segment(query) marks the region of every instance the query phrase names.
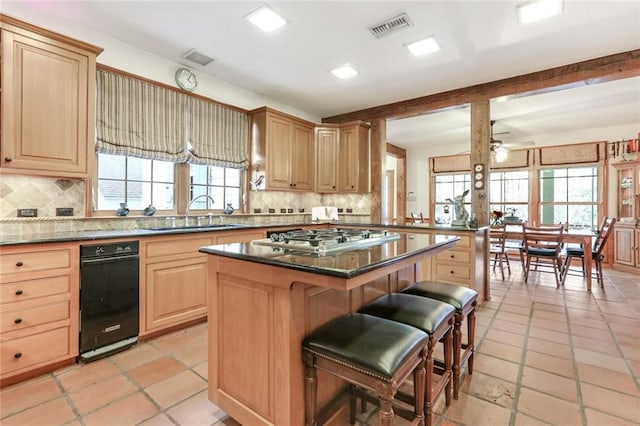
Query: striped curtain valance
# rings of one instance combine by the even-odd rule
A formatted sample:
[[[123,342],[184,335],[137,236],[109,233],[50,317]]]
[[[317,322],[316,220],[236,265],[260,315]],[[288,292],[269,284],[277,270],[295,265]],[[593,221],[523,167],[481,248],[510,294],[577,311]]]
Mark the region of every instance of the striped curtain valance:
[[[188,137],[191,145],[188,163],[244,169],[248,168],[249,162],[248,151],[249,135],[249,120],[247,114],[212,102],[196,98],[190,98],[188,105]]]
[[[188,97],[184,94],[151,83],[115,73],[98,70],[97,75],[96,135],[97,133],[96,150],[101,153],[123,155],[176,162],[185,162],[187,158],[185,127],[185,107]]]

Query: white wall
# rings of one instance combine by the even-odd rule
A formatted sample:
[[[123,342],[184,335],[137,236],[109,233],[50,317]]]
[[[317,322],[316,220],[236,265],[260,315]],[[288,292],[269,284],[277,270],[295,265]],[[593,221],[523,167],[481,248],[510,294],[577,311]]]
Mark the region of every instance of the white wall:
[[[26,2],[4,1],[2,5],[2,13],[49,30],[95,45],[104,49],[97,59],[98,63],[112,67],[159,82],[176,87],[174,76],[176,70],[183,65],[142,50],[93,30],[88,26],[81,26],[69,21],[63,20],[36,10]],[[227,82],[207,75],[195,70],[198,80],[197,94],[208,97],[217,101],[249,110],[267,105],[276,109],[313,122],[320,122],[320,117],[308,113]]]

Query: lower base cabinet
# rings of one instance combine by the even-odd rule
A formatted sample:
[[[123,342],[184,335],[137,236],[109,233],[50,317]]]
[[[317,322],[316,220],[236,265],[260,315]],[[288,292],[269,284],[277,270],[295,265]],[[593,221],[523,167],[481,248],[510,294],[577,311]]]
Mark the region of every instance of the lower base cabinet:
[[[614,250],[614,268],[620,270],[640,274],[640,229],[633,224],[628,224],[617,222],[614,228],[614,239],[615,243]]]

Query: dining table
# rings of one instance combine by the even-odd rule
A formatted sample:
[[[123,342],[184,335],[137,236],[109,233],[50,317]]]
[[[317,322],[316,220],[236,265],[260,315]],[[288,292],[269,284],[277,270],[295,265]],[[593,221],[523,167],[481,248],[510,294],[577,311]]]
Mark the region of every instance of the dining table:
[[[585,275],[587,293],[592,291],[592,277],[591,270],[593,262],[592,261],[592,243],[593,239],[596,235],[591,230],[581,229],[570,229],[564,232],[562,238],[563,243],[568,243],[579,244],[583,247],[584,257],[585,271],[588,271]],[[511,230],[505,229],[504,234],[505,236],[505,240],[518,240],[522,241],[523,236],[521,230]]]

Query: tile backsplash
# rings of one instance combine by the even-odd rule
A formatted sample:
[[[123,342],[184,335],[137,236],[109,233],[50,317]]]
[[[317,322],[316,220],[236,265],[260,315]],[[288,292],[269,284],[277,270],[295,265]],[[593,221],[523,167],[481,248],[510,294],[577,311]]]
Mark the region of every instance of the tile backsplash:
[[[53,178],[25,176],[4,175],[0,181],[0,218],[17,217],[17,209],[37,209],[38,217],[56,217],[56,208],[73,208],[73,216],[81,217],[85,216],[85,181],[81,179]]]

